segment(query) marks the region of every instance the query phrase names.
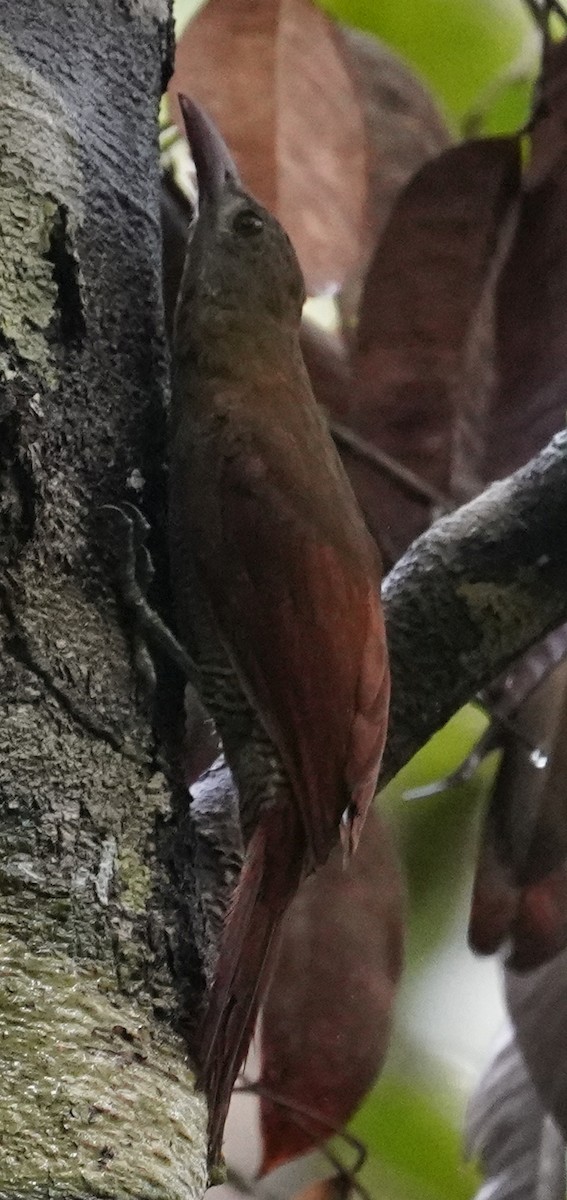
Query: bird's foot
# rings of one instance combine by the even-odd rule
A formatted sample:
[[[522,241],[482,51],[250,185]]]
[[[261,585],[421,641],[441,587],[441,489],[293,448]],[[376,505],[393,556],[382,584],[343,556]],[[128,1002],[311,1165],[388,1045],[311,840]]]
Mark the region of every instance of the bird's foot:
[[[114,528],[114,540],[118,550],[117,559],[117,570],[120,595],[133,623],[134,659],[138,676],[142,682],[145,692],[153,695],[156,684],[156,675],[151,650],[160,652],[173,662],[185,680],[193,685],[197,683],[199,675],[198,668],[171,631],[147,601],[147,593],[154,574],[153,564],[146,544],[150,526],[140,510],[130,503],[124,502],[121,506],[104,505],[103,512],[111,515]]]

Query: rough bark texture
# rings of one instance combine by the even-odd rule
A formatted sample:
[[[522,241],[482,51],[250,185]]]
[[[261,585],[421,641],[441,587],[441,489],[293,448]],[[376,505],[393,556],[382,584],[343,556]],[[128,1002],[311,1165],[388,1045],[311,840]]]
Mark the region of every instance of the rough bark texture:
[[[384,778],[391,777],[462,704],[567,617],[567,432],[561,432],[540,455],[510,478],[495,484],[475,500],[442,520],[416,542],[386,578],[384,587],[392,676],[392,697],[389,734],[384,764]]]
[[[137,684],[113,577],[113,557],[104,546],[102,504],[139,496],[151,516],[159,510],[167,379],[162,324],[157,136],[157,102],[172,55],[167,0],[2,0],[0,19],[0,103],[2,134],[0,169],[0,604],[0,938],[2,1196],[20,1197],[108,1195],[162,1198],[200,1196],[205,1184],[205,1105],[195,1092],[183,1041],[175,1031],[180,1010],[180,978],[191,989],[190,895],[181,899],[188,853],[186,813],[173,809]]]

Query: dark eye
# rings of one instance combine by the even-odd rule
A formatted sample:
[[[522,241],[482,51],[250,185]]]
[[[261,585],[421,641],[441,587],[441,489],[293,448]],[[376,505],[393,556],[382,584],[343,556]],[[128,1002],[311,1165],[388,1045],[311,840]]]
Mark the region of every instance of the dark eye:
[[[245,237],[255,236],[263,230],[264,224],[262,217],[252,209],[247,208],[241,210],[235,215],[233,223],[233,228],[236,233]]]

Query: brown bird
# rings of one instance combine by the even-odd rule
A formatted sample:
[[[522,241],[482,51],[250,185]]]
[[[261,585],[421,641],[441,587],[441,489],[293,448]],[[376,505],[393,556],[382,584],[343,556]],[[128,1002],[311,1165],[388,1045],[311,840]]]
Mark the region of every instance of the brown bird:
[[[208,117],[191,100],[179,97],[198,178],[199,210],[190,238],[175,320],[173,394],[170,433],[169,527],[173,585],[179,636],[196,658],[200,670],[202,698],[216,721],[238,789],[246,858],[226,921],[202,1029],[201,1081],[209,1100],[211,1159],[217,1159],[232,1087],[248,1048],[281,920],[303,877],[325,862],[342,829],[348,850],[354,849],[376,785],[387,725],[389,678],[380,588],[380,562],[310,386],[298,342],[305,284],[292,245],[277,220],[245,191],[223,141]]]

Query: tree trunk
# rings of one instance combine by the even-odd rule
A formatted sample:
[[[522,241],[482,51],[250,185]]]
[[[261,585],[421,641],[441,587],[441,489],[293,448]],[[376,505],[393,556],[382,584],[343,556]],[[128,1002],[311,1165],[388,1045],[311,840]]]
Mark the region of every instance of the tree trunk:
[[[191,1003],[190,894],[180,903],[188,836],[186,812],[172,806],[139,690],[103,530],[111,524],[101,506],[140,497],[148,513],[161,509],[164,413],[167,379],[161,300],[157,112],[163,78],[170,69],[172,31],[166,0],[2,0],[0,19],[0,106],[3,137],[0,178],[0,625],[4,641],[0,665],[0,935],[2,1196],[183,1197],[201,1194],[206,1183],[206,1116],[177,1028],[181,978],[186,1020]]]

